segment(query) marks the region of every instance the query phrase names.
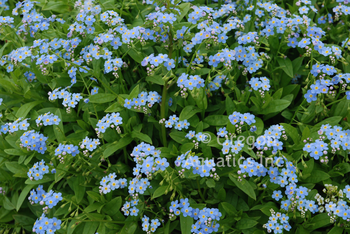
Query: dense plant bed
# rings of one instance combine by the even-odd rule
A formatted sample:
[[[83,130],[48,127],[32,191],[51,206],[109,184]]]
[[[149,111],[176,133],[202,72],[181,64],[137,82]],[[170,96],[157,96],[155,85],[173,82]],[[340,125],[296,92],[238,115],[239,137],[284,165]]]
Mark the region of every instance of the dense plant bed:
[[[81,233],[88,234],[131,233],[283,233],[349,233],[350,207],[349,163],[350,137],[350,92],[349,17],[350,6],[347,0],[313,0],[275,1],[241,0],[232,2],[221,0],[147,0],[142,2],[134,0],[64,0],[14,1],[0,0],[0,128],[0,233]]]

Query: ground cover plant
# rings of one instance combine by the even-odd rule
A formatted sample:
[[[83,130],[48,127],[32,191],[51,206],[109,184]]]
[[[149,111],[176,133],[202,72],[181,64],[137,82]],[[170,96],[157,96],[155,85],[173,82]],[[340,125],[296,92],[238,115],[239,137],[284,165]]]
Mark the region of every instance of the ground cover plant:
[[[350,6],[348,0],[300,0],[289,1],[241,0],[237,1],[211,0],[96,0],[78,1],[64,0],[14,1],[0,0],[0,233],[82,233],[86,234],[137,233],[348,233],[350,217],[349,153],[350,147],[350,93],[349,16]]]

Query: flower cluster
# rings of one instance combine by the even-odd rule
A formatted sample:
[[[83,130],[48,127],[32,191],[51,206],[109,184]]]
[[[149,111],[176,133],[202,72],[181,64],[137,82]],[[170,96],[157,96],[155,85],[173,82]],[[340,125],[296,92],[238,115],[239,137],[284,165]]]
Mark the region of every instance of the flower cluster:
[[[100,185],[99,189],[100,193],[106,194],[119,188],[123,188],[127,186],[127,180],[123,178],[117,180],[116,177],[117,177],[115,173],[111,173],[107,176],[103,177],[101,181],[100,180]]]
[[[61,120],[58,116],[54,115],[49,112],[39,116],[36,120],[37,127],[38,126],[42,125],[46,126],[53,125],[58,125]]]
[[[46,145],[46,140],[49,139],[42,134],[34,131],[35,130],[29,130],[31,131],[24,132],[20,138],[21,143],[20,145],[21,147],[25,147],[29,150],[34,150],[38,152],[39,153],[44,154],[47,148]]]
[[[270,80],[266,78],[268,77],[264,77],[256,78],[254,77],[250,79],[249,83],[253,90],[257,90],[261,89],[265,91],[269,91],[270,87]]]
[[[16,132],[20,130],[27,130],[29,126],[29,122],[28,124],[27,119],[22,120],[22,118],[20,118],[18,119],[12,123],[6,123],[1,126],[0,133],[4,133],[4,134],[8,133],[12,133]]]
[[[285,134],[284,127],[280,125],[272,125],[269,129],[265,130],[264,135],[259,136],[256,141],[254,145],[260,150],[268,150],[272,148],[273,152],[277,152],[277,150],[279,150],[283,149],[283,142],[279,140],[282,136],[285,140],[287,136]]]
[[[58,99],[63,99],[62,105],[65,107],[68,107],[67,110],[69,113],[70,108],[75,108],[76,106],[82,98],[81,94],[79,93],[71,93],[66,90],[66,88],[61,90],[62,89],[58,88],[51,92],[48,93],[50,101]]]
[[[62,144],[60,143],[58,147],[55,150],[55,156],[59,156],[58,157],[61,163],[64,163],[64,156],[70,154],[68,155],[72,155],[74,158],[78,153],[79,155],[79,147],[72,144]]]
[[[142,230],[146,232],[147,232],[147,234],[151,233],[156,231],[157,229],[161,224],[158,219],[152,219],[150,222],[149,219],[145,214],[142,219]]]
[[[148,93],[146,92],[142,92],[137,96],[139,97],[132,99],[134,100],[125,99],[125,102],[124,107],[131,109],[133,106],[135,109],[140,108],[146,106],[147,106],[150,108],[156,103],[160,103],[161,101],[161,95],[159,95],[156,91],[152,91]]]
[[[159,54],[156,56],[153,55],[155,54],[148,55],[150,56],[145,57],[141,63],[142,66],[146,66],[149,64],[150,64],[150,68],[148,67],[147,72],[151,74],[152,70],[162,64],[163,64],[165,68],[169,71],[174,68],[175,68],[175,60],[167,57],[169,56],[165,54]]]
[[[197,208],[192,208],[187,198],[184,199],[180,199],[180,203],[178,200],[172,201],[169,208],[170,214],[170,218],[177,216],[181,214],[185,217],[189,216],[195,220],[196,220],[196,223],[192,225],[191,233],[201,233],[206,234],[213,233],[217,232],[220,226],[218,222],[222,215],[217,208],[204,208],[201,210]]]
[[[171,115],[168,120],[165,121],[165,126],[166,128],[170,128],[174,127],[176,129],[180,131],[183,129],[189,129],[187,128],[191,125],[190,124],[187,120],[179,121],[179,117],[175,116],[177,115]]]
[[[122,208],[122,212],[123,211],[125,216],[129,216],[129,215],[133,216],[137,216],[139,211],[140,210],[136,208],[136,207],[139,201],[140,200],[136,199],[129,202],[125,202]],[[144,185],[140,184],[141,187],[144,187],[142,186]],[[139,192],[142,194],[143,192],[144,191]]]
[[[261,176],[265,176],[267,172],[267,169],[261,164],[250,158],[249,158],[245,160],[244,160],[242,164],[239,165],[240,169],[241,170],[237,173],[240,174],[244,173],[248,174],[249,177],[256,176],[260,177]]]
[[[271,216],[269,217],[269,221],[265,224],[264,225],[265,229],[266,227],[269,233],[273,231],[273,233],[281,233],[284,231],[282,230],[290,231],[291,227],[288,221],[289,220],[289,216],[285,214],[280,214],[282,213],[278,212],[277,213],[272,210],[271,211]]]
[[[80,148],[83,149],[85,148],[87,151],[84,151],[84,155],[87,155],[88,154],[87,150],[88,151],[92,152],[93,150],[97,148],[98,145],[100,145],[100,143],[99,139],[91,139],[87,137],[86,136],[80,144]]]
[[[184,154],[178,156],[174,163],[175,163],[175,166],[183,168],[182,169],[178,171],[181,177],[185,177],[184,173],[185,169],[190,170],[193,174],[197,174],[201,176],[202,177],[212,177],[215,179],[219,179],[217,173],[213,173],[216,171],[215,165],[216,165],[213,159],[206,159],[200,158],[197,156],[193,154],[189,151]]]
[[[160,155],[161,151],[160,150],[156,150],[155,147],[149,144],[143,142],[136,146],[135,146],[131,155],[135,161],[136,165],[133,169],[133,175],[136,176],[141,177],[141,173],[145,174],[148,178],[151,178],[152,174],[158,171],[159,170],[164,171],[169,165],[166,158],[161,158]]]
[[[242,114],[238,112],[235,111],[228,117],[231,123],[237,127],[239,122],[242,126],[245,123],[249,125],[250,125],[256,122],[255,117],[253,114],[247,113]]]
[[[192,90],[195,88],[199,88],[204,87],[205,83],[206,82],[197,75],[189,75],[185,73],[182,73],[178,79],[177,82],[178,87],[181,89],[181,96],[184,97],[186,96],[186,93],[185,93],[187,89]]]
[[[54,233],[61,228],[61,220],[58,219],[54,217],[52,218],[47,218],[44,213],[43,213],[40,218],[35,221],[33,228],[33,232],[38,233],[36,234],[50,233]]]
[[[28,172],[27,175],[30,179],[31,180],[38,180],[42,179],[45,174],[49,173],[49,167],[46,165],[45,164],[44,160],[39,161],[41,162],[36,162],[33,166]]]
[[[315,142],[309,143],[304,142],[306,143],[304,147],[303,150],[309,153],[310,156],[317,160],[318,160],[323,156],[327,157],[324,161],[323,157],[320,162],[328,162],[328,158],[326,155],[328,155],[329,146],[332,148],[332,154],[341,149],[346,150],[350,150],[350,130],[343,130],[342,127],[336,126],[330,126],[329,123],[321,126],[320,130],[318,131],[319,137]],[[329,143],[323,141],[328,139]]]
[[[210,91],[214,91],[218,90],[221,86],[223,81],[227,80],[226,79],[226,76],[224,75],[219,75],[215,77],[213,81],[208,84],[208,87]]]
[[[100,134],[98,133],[105,133],[106,129],[110,127],[113,129],[115,127],[118,133],[121,133],[121,131],[119,127],[123,122],[122,121],[122,117],[120,117],[120,113],[113,113],[115,112],[108,114],[98,121],[97,125],[98,129],[97,128],[95,129],[98,135]]]
[[[28,198],[29,201],[31,201],[31,204],[35,204],[40,203],[40,205],[44,205],[44,203],[47,207],[48,208],[43,210],[51,209],[59,203],[62,199],[62,194],[60,193],[56,193],[51,190],[49,192],[45,192],[42,185],[39,185],[35,191],[34,189],[30,192],[30,196]]]

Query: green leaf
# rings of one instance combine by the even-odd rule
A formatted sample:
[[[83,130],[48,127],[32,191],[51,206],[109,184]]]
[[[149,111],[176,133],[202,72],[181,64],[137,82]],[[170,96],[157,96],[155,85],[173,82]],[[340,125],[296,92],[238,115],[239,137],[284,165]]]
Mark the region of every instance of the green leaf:
[[[99,225],[99,222],[87,222],[84,227],[83,232],[85,234],[94,234],[96,231]]]
[[[190,119],[192,116],[199,112],[201,112],[201,109],[197,108],[196,107],[192,105],[189,105],[184,108],[183,109],[180,114],[179,119],[181,121]]]
[[[156,83],[154,84],[164,85],[165,83],[165,81],[163,80],[161,76],[147,76],[146,79],[146,81]]]
[[[267,107],[267,108],[260,112],[261,114],[265,114],[266,115],[272,113],[280,112],[288,107],[291,103],[291,102],[292,101],[283,99],[279,99],[277,100],[272,100]]]
[[[32,108],[33,108],[37,105],[43,102],[44,101],[38,100],[40,101],[36,101],[28,103],[27,103],[23,105],[17,110],[16,115],[19,118],[25,118]]]
[[[291,137],[294,143],[294,144],[298,144],[300,140],[300,134],[299,134],[297,129],[290,125],[285,123],[281,123],[281,124],[284,128],[288,136],[289,135]]]
[[[136,230],[138,225],[137,224],[136,222],[131,222],[133,223],[126,223],[120,232],[120,234],[131,234],[135,233]]]
[[[122,138],[117,142],[115,142],[111,144],[104,150],[103,155],[106,159],[108,157],[118,150],[123,148],[130,144],[132,142],[132,138],[129,136],[125,136],[127,137]]]
[[[55,2],[53,1],[49,1],[43,6],[42,10],[45,11],[51,11],[59,13],[65,13],[70,11],[71,7],[64,1]]]
[[[327,213],[324,213],[316,215],[310,220],[310,224],[312,224],[312,227],[310,228],[306,228],[310,231],[314,230],[327,225],[330,224],[330,219]]]
[[[5,149],[4,152],[9,155],[11,156],[12,155],[19,155],[17,156],[21,155],[25,155],[25,154],[22,150],[16,149]]]
[[[93,199],[93,200],[98,201],[100,200],[101,196],[101,195],[96,192],[92,191],[88,191],[85,193],[89,194],[87,195]]]
[[[223,202],[219,203],[221,204],[223,208],[226,212],[228,215],[235,216],[237,215],[237,209],[231,204],[227,202]]]
[[[58,142],[62,142],[65,141],[64,128],[63,129],[62,117],[61,113],[59,109],[57,109],[55,113],[56,117],[57,115],[61,120],[58,125],[53,125],[53,127],[54,133],[56,137]]]
[[[344,228],[336,226],[335,226],[327,233],[330,234],[342,234],[344,230]]]
[[[258,136],[262,134],[264,130],[264,123],[260,118],[256,117],[255,116],[256,123],[252,125],[255,125],[257,129],[255,132]]]
[[[206,181],[206,185],[210,188],[215,188],[215,184],[216,184],[214,180],[213,179],[209,179]]]
[[[319,170],[315,170],[313,171],[311,176],[304,180],[304,182],[312,183],[316,183],[326,180],[330,178],[330,175],[323,171]]]
[[[258,224],[258,222],[254,220],[248,218],[244,218],[240,220],[236,223],[235,227],[241,230],[248,229],[253,227]]]
[[[143,133],[135,131],[132,131],[131,133],[131,137],[135,139],[136,138],[141,140],[142,141],[152,144],[152,142],[151,138],[147,135]]]
[[[183,144],[188,140],[185,138],[186,134],[185,132],[173,131],[169,134],[172,139],[177,142],[181,144]]]
[[[311,133],[318,131],[322,125],[327,124],[331,125],[332,126],[337,124],[341,121],[342,117],[340,116],[335,116],[328,118],[324,120],[313,126],[311,130],[310,129]]]
[[[253,188],[250,184],[246,179],[242,179],[242,181],[238,181],[232,174],[229,174],[229,178],[233,181],[236,186],[244,192],[250,197],[255,200],[256,200],[256,195]]]
[[[14,173],[15,178],[16,177],[21,177],[25,178],[27,177],[27,173],[28,171],[26,167],[18,164],[18,162],[5,162],[5,165],[7,169],[13,173]]]
[[[168,185],[165,185],[158,187],[153,194],[152,199],[154,199],[161,196],[165,194],[165,192],[169,186]]]
[[[299,57],[297,58],[292,61],[293,71],[293,77],[295,76],[300,68],[303,61],[304,57]]]
[[[11,210],[16,209],[16,208],[13,203],[9,200],[7,196],[3,196],[3,207],[7,210]]]
[[[20,208],[27,196],[30,191],[34,186],[35,185],[26,185],[23,189],[17,201],[16,208],[16,209],[18,212]]]
[[[177,18],[178,22],[180,22],[187,14],[190,9],[190,3],[183,3],[177,6],[181,9],[180,12],[181,13]]]
[[[292,78],[293,78],[293,66],[291,60],[288,58],[282,59],[284,58],[277,58],[278,63],[279,65],[286,74]]]
[[[128,51],[128,53],[132,58],[134,60],[138,63],[141,63],[143,60],[145,56],[144,56],[138,51],[132,48]]]
[[[106,109],[105,112],[118,112],[124,110],[124,107],[120,105],[121,104],[117,102],[113,104]]]
[[[117,96],[113,94],[109,93],[98,93],[94,95],[93,95],[89,98],[89,102],[92,103],[107,103],[113,101],[116,97],[117,99]]]
[[[74,184],[73,182],[74,187],[74,191],[78,205],[81,202],[85,194],[85,185],[84,187],[85,180],[83,176],[81,175],[78,176],[74,178]]]
[[[349,113],[350,113],[350,100],[347,100],[345,99],[343,100],[337,104],[336,108],[333,115],[335,116],[339,116],[344,117]]]
[[[193,218],[189,217],[191,216],[184,217],[181,213],[180,217],[180,221],[181,233],[184,234],[191,234],[191,231],[193,222]]]
[[[207,123],[212,126],[223,126],[227,125],[229,120],[227,116],[221,115],[213,115],[206,117],[204,120],[205,123]]]
[[[120,208],[122,204],[122,198],[120,196],[113,198],[111,201],[106,204],[102,210],[103,210],[103,212],[110,216],[113,216],[118,213]]]

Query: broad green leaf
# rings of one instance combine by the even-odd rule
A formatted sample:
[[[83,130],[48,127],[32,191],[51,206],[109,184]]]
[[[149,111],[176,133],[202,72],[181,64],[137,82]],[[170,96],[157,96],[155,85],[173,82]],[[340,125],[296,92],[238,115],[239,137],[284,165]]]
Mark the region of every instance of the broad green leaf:
[[[192,116],[201,111],[201,109],[197,108],[196,107],[192,105],[189,105],[182,109],[182,110],[180,114],[179,119],[181,121],[190,119]]]
[[[165,194],[166,191],[169,186],[167,185],[162,185],[164,186],[159,186],[155,191],[153,194],[152,199],[154,199],[161,196]]]
[[[235,227],[241,230],[246,229],[252,228],[253,227],[258,224],[258,222],[254,220],[248,218],[244,218],[240,220],[236,223]]]
[[[87,222],[84,227],[83,232],[85,234],[95,234],[97,229],[99,225],[99,222]]]
[[[229,178],[233,181],[236,186],[244,192],[250,197],[255,200],[256,200],[256,195],[253,188],[250,184],[246,179],[242,179],[242,181],[238,181],[232,174],[229,174]]]
[[[336,107],[333,115],[335,116],[339,116],[344,117],[349,113],[350,113],[350,100],[347,100],[346,99],[342,100],[342,101],[338,103]]]
[[[38,100],[40,101],[36,101],[28,103],[27,103],[23,105],[17,110],[16,115],[19,118],[25,118],[30,111],[32,109],[37,105],[43,102],[44,101]]]
[[[214,180],[213,179],[209,179],[206,181],[206,185],[210,188],[215,188],[215,184],[216,184]]]
[[[17,201],[16,208],[16,209],[18,212],[20,208],[24,201],[27,197],[27,196],[30,191],[34,186],[33,184],[31,185],[27,185],[23,188],[21,193]]]
[[[81,175],[80,175],[76,177],[75,176],[73,184],[74,186],[74,191],[78,205],[81,202],[85,194],[85,185],[84,187],[85,180],[83,176]]]
[[[315,230],[319,228],[327,225],[330,224],[330,219],[327,213],[321,213],[323,214],[318,214],[311,218],[310,223],[312,224],[311,228],[308,228],[309,231]]]
[[[128,145],[132,142],[132,138],[129,136],[125,136],[127,137],[122,138],[117,142],[115,142],[111,144],[104,150],[103,155],[103,156],[107,158],[108,157],[118,150],[123,148],[124,147]]]
[[[147,135],[143,133],[135,131],[132,131],[131,133],[131,137],[135,139],[136,138],[141,140],[142,141],[152,144],[152,142],[151,138]]]
[[[119,196],[114,198],[103,207],[102,211],[108,215],[111,216],[113,216],[118,213],[120,208],[121,208],[122,204],[122,198]]]
[[[221,115],[213,115],[206,117],[204,120],[205,123],[207,123],[212,126],[223,126],[227,125],[229,120],[227,116]]]
[[[266,115],[272,113],[281,112],[288,107],[291,103],[291,101],[283,99],[280,99],[276,100],[272,100],[266,108],[267,109],[262,110],[261,113],[262,114]]]
[[[311,176],[304,180],[304,182],[311,183],[316,183],[326,180],[330,178],[330,175],[323,171],[319,170],[315,170],[313,171]]]
[[[126,223],[120,232],[120,234],[134,234],[138,226],[139,225],[135,222],[130,222],[132,223]]]
[[[15,205],[11,202],[7,196],[3,196],[3,207],[7,210],[11,210],[16,209]]]
[[[294,144],[298,144],[300,140],[300,134],[299,134],[297,129],[290,125],[285,123],[281,123],[281,124],[284,128],[286,132],[287,135],[291,137],[294,143]]]
[[[223,202],[219,203],[221,204],[223,208],[226,212],[228,215],[235,216],[237,215],[237,209],[231,204],[227,202]]]
[[[172,139],[177,142],[181,144],[183,144],[187,141],[189,141],[185,138],[186,134],[185,132],[180,132],[176,130],[177,131],[173,131],[169,134]]]
[[[113,104],[106,109],[105,112],[118,112],[124,110],[124,109],[123,105],[122,107],[120,103],[117,102]]]
[[[53,125],[52,128],[53,126],[54,133],[56,137],[58,142],[62,142],[65,141],[64,129],[63,126],[61,113],[59,109],[57,109],[55,113],[56,117],[57,115],[60,120],[61,118],[61,120],[58,125]]]
[[[327,233],[330,234],[342,234],[344,230],[344,228],[336,226],[335,226]]]
[[[187,14],[190,9],[191,6],[190,3],[183,3],[177,6],[181,9],[180,11],[180,15],[178,16],[177,17],[178,22],[180,22]]]
[[[146,81],[152,82],[156,84],[163,85],[165,84],[165,82],[162,78],[161,76],[147,76],[146,79]]]
[[[5,165],[7,169],[13,173],[15,177],[20,177],[27,178],[27,173],[28,171],[26,167],[18,164],[18,162],[14,162],[15,161],[11,162],[5,162]]]
[[[118,97],[114,94],[108,93],[98,93],[94,95],[93,95],[89,98],[89,102],[92,103],[107,103],[112,101],[116,98]]]
[[[284,58],[277,58],[278,63],[279,65],[286,74],[292,78],[293,78],[293,66],[291,60],[288,58],[282,59]]]
[[[311,133],[318,131],[319,129],[320,131],[320,127],[325,124],[328,124],[332,126],[337,124],[341,121],[342,117],[340,116],[335,116],[328,118],[320,122],[313,126],[311,130],[310,129]]]
[[[189,217],[191,216],[184,217],[181,213],[180,217],[180,221],[181,233],[184,234],[191,234],[191,231],[193,222],[193,218]]]

